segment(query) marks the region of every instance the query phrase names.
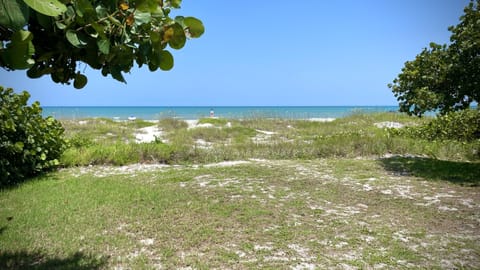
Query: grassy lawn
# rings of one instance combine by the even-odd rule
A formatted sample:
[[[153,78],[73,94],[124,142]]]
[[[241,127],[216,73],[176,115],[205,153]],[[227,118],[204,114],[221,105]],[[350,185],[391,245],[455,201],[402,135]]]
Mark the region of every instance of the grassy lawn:
[[[0,189],[0,269],[480,269],[480,163],[473,158],[479,143],[431,142],[391,136],[387,130],[374,127],[375,122],[393,121],[408,125],[418,124],[422,120],[391,114],[354,116],[327,123],[271,119],[223,120],[200,120],[200,124],[213,126],[190,129],[186,123],[172,119],[163,119],[158,124],[140,121],[118,123],[105,119],[64,123],[71,146],[62,159],[64,168],[33,179],[18,186]],[[135,144],[135,134],[139,129],[158,125],[163,134],[155,142]]]
[[[240,163],[223,163],[200,166],[179,166],[133,165],[122,167],[85,167],[64,169],[0,193],[0,268],[36,269],[65,268],[169,269],[173,268],[194,269],[262,269],[387,268],[407,268],[472,269],[480,267],[480,195],[478,186],[480,167],[477,163],[465,175],[442,179],[437,173],[416,176],[416,166],[424,166],[426,160],[388,158],[384,159],[322,159],[303,161],[279,160],[251,160]]]

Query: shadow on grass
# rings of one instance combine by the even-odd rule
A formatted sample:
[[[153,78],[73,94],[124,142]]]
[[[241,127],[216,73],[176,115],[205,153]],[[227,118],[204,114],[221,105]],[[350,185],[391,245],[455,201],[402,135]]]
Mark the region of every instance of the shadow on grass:
[[[438,160],[430,158],[410,157],[392,157],[390,158],[386,158],[380,159],[381,165],[387,170],[399,175],[411,175],[429,180],[435,180],[448,181],[456,184],[468,186],[480,186],[480,162],[474,163]]]
[[[16,181],[12,182],[4,183],[0,182],[0,191],[4,191],[17,189],[18,188],[25,184],[32,182],[48,180],[52,179],[53,180],[58,180],[58,177],[51,173],[49,172],[54,172],[53,169],[52,171],[46,172],[42,172],[36,175],[18,179]]]
[[[69,257],[65,258],[50,257],[38,252],[29,252],[25,251],[11,252],[4,252],[0,251],[0,269],[16,269],[20,270],[25,269],[32,269],[36,270],[45,269],[77,269],[81,270],[94,269],[100,269],[104,267],[107,261],[106,259],[98,259],[93,257],[87,256],[82,253],[78,252]]]

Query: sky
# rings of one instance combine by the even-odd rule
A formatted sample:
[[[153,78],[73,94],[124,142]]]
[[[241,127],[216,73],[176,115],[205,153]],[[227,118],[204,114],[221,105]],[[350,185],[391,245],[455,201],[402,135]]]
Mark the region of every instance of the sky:
[[[39,101],[42,106],[356,106],[381,106],[398,104],[391,91],[387,86],[400,72],[406,61],[412,60],[431,42],[443,44],[449,42],[449,26],[458,24],[468,0],[343,0],[265,1],[183,0],[181,9],[175,11],[172,15],[193,16],[203,20],[206,30],[202,38],[189,40],[182,50],[170,50],[175,58],[175,67],[170,71],[149,72],[148,67],[134,67],[125,77],[127,84],[121,83],[110,77],[103,77],[100,72],[82,64],[80,70],[88,76],[89,82],[83,90],[77,90],[71,85],[55,84],[48,75],[38,79],[29,79],[24,71],[6,71],[0,68],[0,85],[13,88],[18,92],[26,89],[31,95],[30,102]]]

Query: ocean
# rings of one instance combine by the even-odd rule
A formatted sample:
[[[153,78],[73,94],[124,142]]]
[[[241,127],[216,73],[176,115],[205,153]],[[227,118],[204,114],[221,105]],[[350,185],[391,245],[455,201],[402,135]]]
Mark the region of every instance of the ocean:
[[[61,107],[45,106],[43,109],[43,116],[52,116],[58,119],[72,119],[97,118],[109,118],[123,120],[133,117],[145,120],[157,120],[167,117],[173,117],[186,120],[190,120],[197,119],[209,116],[212,109],[216,117],[237,119],[242,118],[253,118],[257,117],[274,118],[299,119],[320,118],[340,118],[355,113],[389,112],[398,111],[398,106],[218,106],[214,107],[198,106],[190,107],[186,106],[170,107],[165,106],[151,107],[132,106],[112,107]]]

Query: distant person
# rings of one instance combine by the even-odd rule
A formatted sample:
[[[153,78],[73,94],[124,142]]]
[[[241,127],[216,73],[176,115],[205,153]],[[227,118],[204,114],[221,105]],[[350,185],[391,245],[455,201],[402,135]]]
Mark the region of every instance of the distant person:
[[[212,109],[210,109],[210,117],[213,118],[214,116],[214,110]]]

